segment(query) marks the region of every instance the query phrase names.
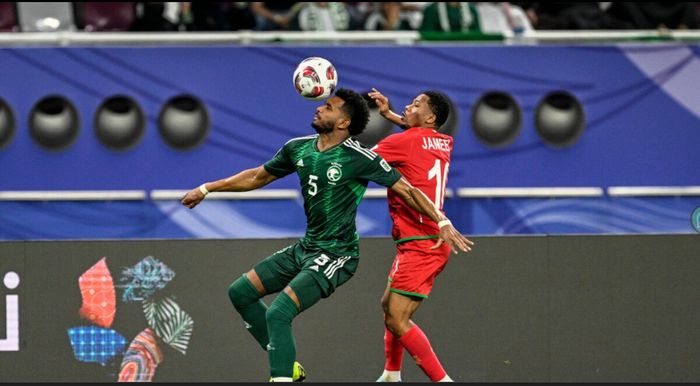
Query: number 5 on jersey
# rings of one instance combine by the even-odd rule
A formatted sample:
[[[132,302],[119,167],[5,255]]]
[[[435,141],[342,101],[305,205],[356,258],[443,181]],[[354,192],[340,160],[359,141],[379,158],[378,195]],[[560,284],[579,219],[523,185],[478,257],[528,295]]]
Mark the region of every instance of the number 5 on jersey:
[[[317,193],[318,188],[316,182],[317,179],[318,181],[318,176],[314,175],[309,175],[309,182],[308,180],[309,187],[308,191],[307,191],[310,196],[315,196]]]

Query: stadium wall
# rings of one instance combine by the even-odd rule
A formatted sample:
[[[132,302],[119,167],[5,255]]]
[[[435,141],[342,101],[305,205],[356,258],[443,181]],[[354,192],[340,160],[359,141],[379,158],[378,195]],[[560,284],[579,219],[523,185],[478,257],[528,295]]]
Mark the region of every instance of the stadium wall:
[[[451,192],[444,207],[459,229],[468,234],[694,233],[689,216],[700,203],[700,151],[700,99],[695,96],[700,79],[700,46],[696,43],[655,43],[516,45],[490,43],[342,44],[167,44],[153,36],[148,44],[129,42],[56,45],[41,42],[0,48],[0,221],[0,240],[140,238],[243,238],[296,237],[304,233],[305,221],[299,196],[274,200],[218,200],[188,211],[177,204],[178,194],[163,200],[158,192],[187,189],[266,162],[288,139],[313,133],[309,125],[316,104],[296,95],[291,79],[296,64],[308,55],[329,58],[338,70],[339,86],[367,92],[374,86],[390,97],[394,110],[399,111],[418,93],[431,87],[445,91],[455,107],[446,128],[456,140],[447,187]],[[391,235],[385,200],[371,199],[360,206],[360,235],[387,237]],[[368,130],[367,144],[399,130],[386,124],[374,111]],[[50,194],[62,191],[119,193],[93,201]],[[298,179],[294,175],[274,182],[265,189],[298,191]],[[556,141],[560,133],[574,133],[570,140]]]
[[[363,92],[375,87],[389,96],[394,110],[399,112],[420,92],[430,88],[443,90],[453,103],[454,113],[445,127],[456,138],[448,187],[547,187],[686,186],[700,183],[695,167],[700,161],[695,144],[699,143],[700,102],[693,97],[700,80],[700,44],[641,44],[532,46],[422,44],[414,46],[308,45],[216,46],[124,46],[0,48],[0,98],[4,104],[0,121],[14,123],[14,130],[2,127],[0,190],[133,190],[184,189],[266,162],[289,138],[314,134],[310,121],[318,104],[297,96],[291,80],[296,63],[309,56],[322,56],[332,61],[338,71],[339,86]],[[554,145],[545,141],[536,128],[542,109],[550,112],[552,130],[566,131],[580,121],[584,125],[573,141]],[[108,118],[123,111],[142,117],[132,125],[121,125]],[[136,107],[127,110],[126,102],[110,104],[113,115],[101,116],[105,103],[119,96],[130,99]],[[269,188],[298,188],[298,182],[292,177],[275,181]],[[372,125],[378,138],[400,130],[390,125]],[[568,93],[569,99],[557,98],[557,105],[543,104],[552,93]],[[495,92],[504,97],[485,98]]]
[[[700,331],[697,327],[700,311],[697,305],[700,239],[693,235],[628,235],[624,236],[534,236],[474,237],[477,246],[471,254],[454,255],[430,296],[414,319],[423,327],[448,372],[459,382],[699,382]],[[116,381],[127,346],[115,348],[113,342],[130,341],[149,325],[143,303],[167,297],[194,322],[188,339],[174,339],[172,345],[158,338],[162,359],[155,372],[153,381],[226,382],[267,381],[267,356],[251,338],[227,298],[227,286],[260,259],[293,242],[294,238],[261,240],[132,240],[0,242],[0,296],[0,381],[60,381],[75,382]],[[375,380],[383,366],[382,323],[379,302],[393,254],[392,241],[384,238],[362,238],[361,260],[356,277],[293,321],[298,354],[312,381],[366,382]],[[404,361],[404,381],[427,381],[407,355]],[[116,312],[110,321],[110,296],[88,300],[91,287],[101,294],[114,292]],[[101,348],[91,351],[89,344],[96,336],[104,337]],[[105,353],[91,357],[90,351]]]

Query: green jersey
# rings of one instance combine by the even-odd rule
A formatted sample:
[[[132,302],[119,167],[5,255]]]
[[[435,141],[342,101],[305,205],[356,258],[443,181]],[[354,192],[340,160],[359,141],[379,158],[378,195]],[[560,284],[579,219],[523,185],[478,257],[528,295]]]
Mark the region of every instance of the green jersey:
[[[369,180],[390,188],[402,176],[377,154],[350,138],[335,146],[322,152],[317,147],[318,135],[291,139],[263,166],[269,173],[277,177],[283,177],[296,171],[299,176],[307,222],[306,234],[301,240],[303,247],[311,249],[320,249],[337,256],[359,256],[359,237],[356,231],[355,221],[357,208],[362,199]]]

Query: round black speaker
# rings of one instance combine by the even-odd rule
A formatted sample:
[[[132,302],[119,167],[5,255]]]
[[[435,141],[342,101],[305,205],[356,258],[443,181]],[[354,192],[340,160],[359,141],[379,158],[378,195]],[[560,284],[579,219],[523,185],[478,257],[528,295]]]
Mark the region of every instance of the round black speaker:
[[[208,113],[204,105],[195,97],[188,95],[180,95],[171,99],[166,103],[161,111],[159,118],[159,132],[164,141],[173,147],[182,150],[191,149],[197,146],[206,138],[209,127],[209,118]]]
[[[98,108],[94,117],[94,130],[100,142],[109,148],[117,150],[125,150],[135,145],[143,136],[145,124],[145,120],[143,112],[137,103],[132,99],[126,96],[120,95],[107,98]]]
[[[481,142],[492,147],[502,147],[506,146],[514,141],[518,135],[522,124],[522,114],[520,108],[514,99],[509,95],[503,92],[489,92],[481,97],[475,104],[473,108],[471,120],[474,133]]]
[[[562,147],[571,145],[576,142],[583,132],[585,125],[585,115],[581,104],[576,98],[567,92],[563,91],[557,91],[548,94],[539,103],[535,113],[535,126],[538,134],[546,144],[556,147]]]
[[[79,117],[77,111],[71,102],[65,97],[58,95],[52,95],[44,98],[37,102],[31,111],[29,119],[29,125],[30,133],[34,141],[44,148],[51,150],[61,150],[67,148],[77,138],[79,131]]]

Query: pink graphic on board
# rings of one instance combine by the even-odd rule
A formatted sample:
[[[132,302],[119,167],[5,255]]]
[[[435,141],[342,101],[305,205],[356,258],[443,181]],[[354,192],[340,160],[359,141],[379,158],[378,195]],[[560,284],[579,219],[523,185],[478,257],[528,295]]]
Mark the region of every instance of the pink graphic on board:
[[[83,302],[79,312],[80,316],[101,327],[108,328],[112,326],[116,312],[116,296],[112,277],[106,264],[106,258],[104,257],[79,277],[79,285],[81,292]]]

